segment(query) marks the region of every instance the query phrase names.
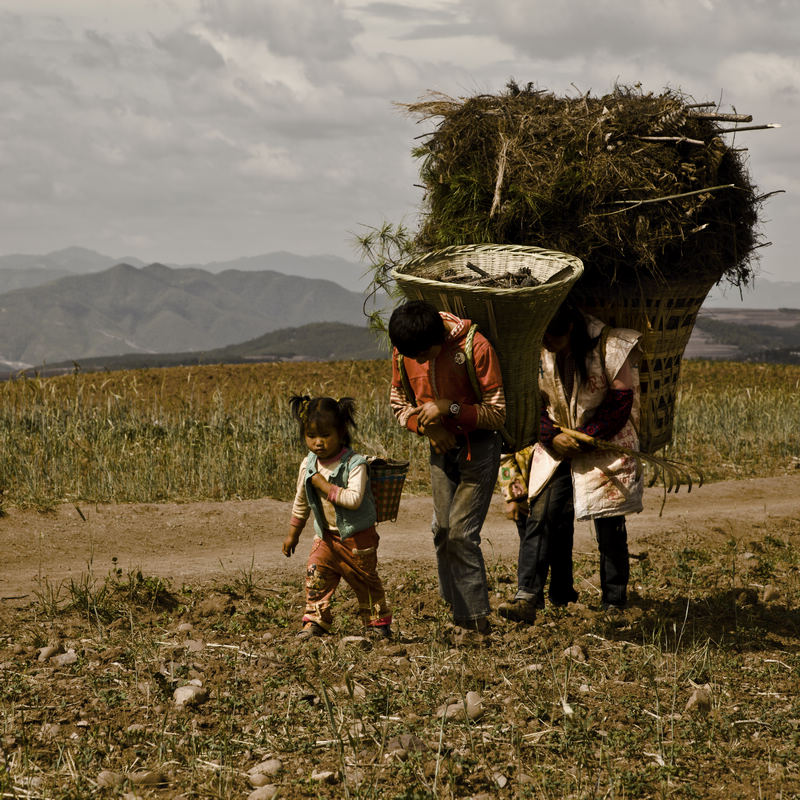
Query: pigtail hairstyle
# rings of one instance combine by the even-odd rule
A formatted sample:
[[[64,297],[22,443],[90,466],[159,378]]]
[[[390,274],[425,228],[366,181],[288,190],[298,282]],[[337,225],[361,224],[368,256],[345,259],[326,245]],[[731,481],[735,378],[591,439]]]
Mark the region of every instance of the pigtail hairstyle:
[[[338,405],[338,424],[343,433],[343,441],[348,447],[351,446],[351,431],[357,427],[355,421],[355,402],[353,398],[349,397],[339,398]]]
[[[355,402],[353,398],[346,397],[336,400],[330,397],[322,397],[312,398],[307,395],[294,395],[289,400],[290,411],[299,424],[300,438],[302,442],[309,427],[321,423],[332,423],[339,433],[344,445],[351,447],[351,430],[356,428],[355,419]]]
[[[299,431],[301,442],[304,439],[309,407],[311,400],[310,396],[306,395],[292,395],[289,400],[289,407],[292,415],[298,423],[299,427]]]

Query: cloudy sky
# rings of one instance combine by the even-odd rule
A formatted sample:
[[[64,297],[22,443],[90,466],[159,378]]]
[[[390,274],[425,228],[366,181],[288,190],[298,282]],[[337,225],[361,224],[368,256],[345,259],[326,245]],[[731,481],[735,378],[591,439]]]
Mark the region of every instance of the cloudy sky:
[[[560,93],[605,93],[618,81],[659,91],[668,86],[753,116],[756,123],[781,122],[782,129],[737,134],[736,144],[748,146],[751,177],[762,191],[786,190],[767,202],[765,234],[774,243],[762,256],[761,275],[772,280],[799,280],[800,165],[797,146],[800,117],[800,4],[795,0],[401,0],[125,0],[0,0],[0,253],[43,253],[75,244],[113,255],[182,263],[214,261],[281,250],[307,255],[325,253],[356,260],[352,235],[385,221],[413,223],[421,196],[410,148],[426,127],[404,116],[392,103],[414,101],[431,89],[458,96],[501,91],[509,77]]]

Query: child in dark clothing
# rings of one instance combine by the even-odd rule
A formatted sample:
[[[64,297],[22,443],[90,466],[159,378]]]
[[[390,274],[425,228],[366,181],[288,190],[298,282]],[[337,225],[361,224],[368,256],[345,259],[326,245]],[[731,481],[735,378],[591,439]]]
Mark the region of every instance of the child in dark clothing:
[[[493,347],[479,332],[474,334],[471,355],[481,396],[477,396],[468,372],[465,345],[471,322],[435,308],[424,301],[411,301],[395,309],[389,323],[389,333],[394,349],[390,403],[401,426],[430,440],[430,464],[434,511],[432,528],[437,558],[440,594],[452,611],[456,642],[485,642],[490,632],[488,594],[484,561],[480,545],[480,533],[491,500],[498,469],[502,440],[498,431],[505,421],[505,401],[501,372]],[[402,373],[398,356],[403,355]]]

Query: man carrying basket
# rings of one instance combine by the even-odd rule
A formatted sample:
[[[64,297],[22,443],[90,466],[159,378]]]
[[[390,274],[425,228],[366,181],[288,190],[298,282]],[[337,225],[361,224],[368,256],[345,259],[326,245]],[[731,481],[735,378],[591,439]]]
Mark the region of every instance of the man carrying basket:
[[[492,346],[480,333],[474,333],[471,352],[464,349],[472,322],[438,310],[425,301],[410,301],[395,309],[389,321],[389,335],[394,348],[390,404],[399,424],[430,440],[430,468],[434,511],[432,529],[437,559],[440,594],[450,608],[456,628],[454,634],[456,644],[487,642],[490,632],[490,612],[485,565],[480,545],[480,533],[491,501],[499,464],[502,441],[499,431],[505,419],[505,399],[499,362]]]

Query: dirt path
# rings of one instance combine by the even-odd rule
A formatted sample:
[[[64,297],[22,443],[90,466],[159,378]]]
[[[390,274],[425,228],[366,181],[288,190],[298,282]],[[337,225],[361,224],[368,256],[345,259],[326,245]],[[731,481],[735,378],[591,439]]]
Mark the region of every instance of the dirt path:
[[[0,520],[0,598],[4,603],[27,602],[44,577],[53,584],[86,573],[90,565],[95,576],[105,576],[115,563],[125,571],[140,567],[144,574],[169,577],[176,583],[207,580],[225,574],[239,574],[250,569],[291,575],[301,573],[310,533],[304,535],[297,555],[287,562],[279,550],[289,520],[290,504],[267,499],[218,503],[102,505],[64,505],[51,513],[12,510]],[[630,550],[673,545],[682,537],[717,539],[728,536],[758,538],[758,531],[767,520],[800,519],[800,472],[775,478],[722,482],[668,496],[660,517],[663,491],[647,489],[644,512],[629,519]],[[381,524],[381,558],[387,569],[392,561],[434,561],[430,537],[431,502],[429,497],[405,496],[397,523]],[[514,525],[502,515],[502,499],[496,495],[483,532],[486,557],[515,558],[517,545]],[[575,549],[588,552],[595,549],[590,525],[578,523]]]

